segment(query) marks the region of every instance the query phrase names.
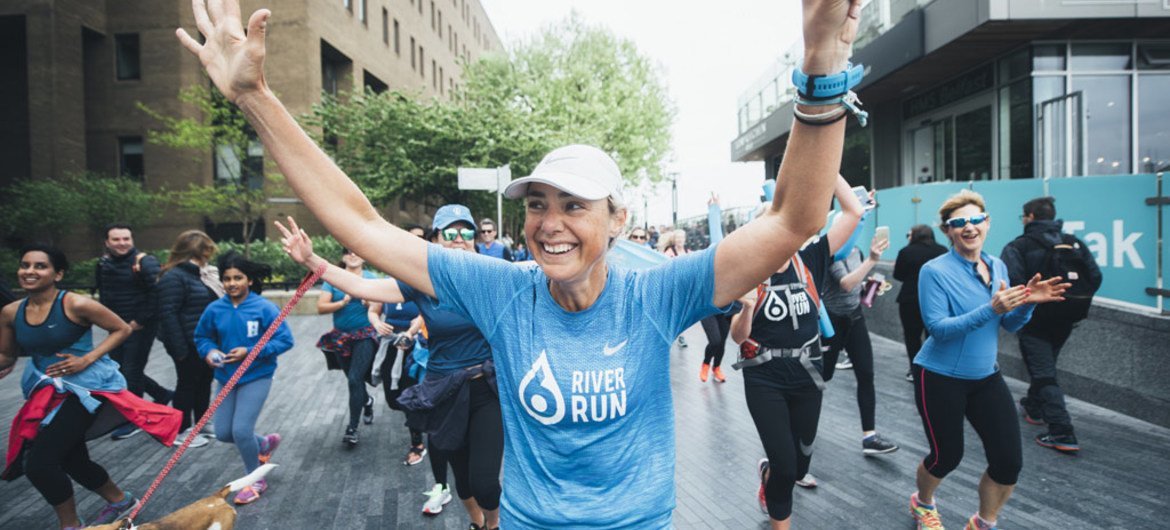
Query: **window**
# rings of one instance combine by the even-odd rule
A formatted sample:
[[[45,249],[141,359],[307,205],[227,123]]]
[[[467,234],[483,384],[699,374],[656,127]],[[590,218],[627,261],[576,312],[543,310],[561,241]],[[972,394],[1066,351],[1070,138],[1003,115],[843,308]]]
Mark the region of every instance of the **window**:
[[[359,12],[358,10],[359,19],[363,24],[367,24],[367,4],[368,0],[358,0],[359,4]]]
[[[116,60],[116,75],[118,80],[136,80],[141,78],[140,65],[140,46],[138,34],[117,34],[115,38]]]
[[[1170,99],[1164,96],[1170,92],[1170,75],[1141,75],[1138,79],[1139,88],[1138,143],[1138,171],[1148,173],[1170,170],[1170,122],[1164,118],[1170,115]]]
[[[368,71],[363,71],[363,84],[365,88],[377,94],[380,94],[388,90],[388,86],[386,83],[379,79]]]
[[[436,62],[433,58],[432,61],[432,84],[433,88],[438,89],[438,72]]]
[[[443,36],[443,27],[442,14],[441,9],[437,11],[438,15],[437,22],[437,29],[438,35],[441,39]]]
[[[389,44],[389,20],[388,13],[387,9],[383,8],[382,11],[382,38],[383,42],[387,45]]]
[[[1072,92],[1079,91],[1083,93],[1087,147],[1085,175],[1105,175],[1131,173],[1131,128],[1130,75],[1082,75],[1071,77]]]
[[[1071,56],[1069,62],[1069,70],[1078,71],[1127,70],[1132,67],[1131,54],[1131,43],[1074,43],[1071,47]]]
[[[1065,45],[1054,44],[1052,45],[1041,45],[1033,47],[1033,70],[1040,71],[1061,71],[1065,70]]]
[[[1170,70],[1170,44],[1139,44],[1137,50],[1138,70]]]
[[[343,0],[343,4],[345,8],[346,9],[352,13],[353,7],[352,0]]]
[[[118,137],[119,157],[119,174],[125,176],[141,180],[144,176],[144,154],[143,140],[141,136]]]
[[[439,69],[438,84],[438,88],[441,94],[444,92],[443,79],[444,81],[445,75],[443,68],[440,65]]]
[[[411,59],[411,65],[413,71],[417,68],[416,63],[416,42],[414,37],[410,37]]]
[[[430,3],[430,15],[432,30],[436,30],[436,25],[435,8],[434,1],[432,0]]]
[[[418,12],[421,17],[423,14],[423,0],[418,0]]]
[[[423,47],[419,45],[419,72],[421,77],[425,80],[425,51]]]
[[[448,23],[448,37],[449,51],[454,52],[454,33],[451,25]]]
[[[352,60],[322,39],[321,47],[322,91],[336,97],[345,87],[347,82],[352,82]]]
[[[999,177],[1014,179],[1035,177],[1033,166],[1033,144],[1032,81],[1026,78],[1000,89],[999,100]]]
[[[245,152],[237,152],[237,148],[242,151],[241,146],[236,146],[229,144],[219,144],[214,152],[215,164],[215,178],[217,183],[224,184],[246,184],[249,189],[261,189],[263,185],[263,177],[264,161],[262,144],[254,138],[248,145]],[[243,161],[239,160],[243,154]]]
[[[398,19],[394,19],[393,24],[394,52],[395,50],[396,55],[400,55],[400,27]]]

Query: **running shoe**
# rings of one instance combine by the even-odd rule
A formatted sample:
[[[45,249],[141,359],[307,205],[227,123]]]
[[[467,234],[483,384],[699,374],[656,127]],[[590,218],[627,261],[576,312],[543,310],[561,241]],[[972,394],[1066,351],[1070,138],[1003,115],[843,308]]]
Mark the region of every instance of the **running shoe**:
[[[917,523],[918,530],[944,530],[939,513],[936,506],[929,506],[919,503],[917,496],[917,491],[910,498],[910,513]]]
[[[272,433],[263,437],[261,448],[258,456],[259,462],[263,464],[268,463],[272,456],[280,445],[282,438],[279,433]]]
[[[374,399],[369,395],[366,402],[363,407],[362,416],[362,420],[364,424],[368,425],[372,424],[374,415]]]
[[[114,430],[111,434],[111,440],[122,440],[127,439],[141,432],[141,429],[132,423],[129,423]]]
[[[1079,451],[1079,446],[1075,434],[1059,434],[1045,433],[1040,435],[1036,436],[1035,440],[1038,445],[1056,450],[1066,454],[1077,454]]]
[[[210,441],[208,438],[201,434],[196,434],[188,448],[196,448],[206,446]],[[179,433],[172,445],[175,447],[181,446],[189,433],[190,428]]]
[[[717,366],[712,369],[712,375],[716,381],[721,383],[726,382],[726,378],[721,369],[721,367]]]
[[[1024,419],[1028,424],[1035,425],[1045,425],[1041,412],[1031,405],[1030,400],[1026,397],[1024,397],[1019,400],[1020,405],[1020,409]]]
[[[125,491],[123,501],[112,503],[107,503],[90,522],[91,525],[102,525],[111,523],[125,516],[138,506],[139,500],[130,493]]]
[[[267,484],[266,480],[262,479],[253,484],[245,487],[235,496],[234,503],[238,505],[243,505],[252,503],[259,499],[261,494],[265,492],[267,488]]]
[[[997,526],[994,524],[988,525],[985,521],[978,517],[978,514],[974,514],[969,518],[967,523],[964,528],[964,530],[996,530]]]
[[[863,439],[863,454],[867,456],[874,455],[886,454],[894,452],[898,450],[899,446],[883,439],[880,435],[876,433]]]
[[[424,504],[422,509],[422,513],[428,515],[436,515],[442,512],[444,506],[453,500],[449,487],[439,484],[435,484],[430,491],[422,493],[429,498]]]
[[[757,499],[761,510],[764,514],[768,514],[768,511],[766,497],[766,489],[767,477],[769,469],[769,462],[767,458],[762,458],[758,463],[758,473],[760,480],[760,486],[757,495]]]
[[[911,371],[908,371],[905,376],[906,381],[909,382],[913,383],[914,379],[913,375]]]
[[[812,489],[818,486],[817,480],[811,473],[807,473],[803,477],[795,481],[795,485],[807,489]]]
[[[707,382],[711,366],[707,363],[702,363],[699,374],[699,378],[701,382]]]
[[[348,446],[353,447],[358,444],[358,440],[357,429],[353,428],[347,427],[343,436],[343,443],[347,444]]]
[[[852,369],[853,365],[850,359],[847,354],[841,357],[838,361],[835,366],[837,370],[845,370]]]

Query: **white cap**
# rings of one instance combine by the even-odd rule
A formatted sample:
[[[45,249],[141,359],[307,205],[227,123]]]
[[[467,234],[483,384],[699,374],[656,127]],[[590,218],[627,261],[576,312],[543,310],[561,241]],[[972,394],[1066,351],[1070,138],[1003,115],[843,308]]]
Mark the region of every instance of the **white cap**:
[[[511,199],[521,198],[525,195],[529,184],[535,182],[543,183],[557,188],[574,196],[589,200],[596,200],[612,197],[619,203],[623,203],[622,192],[622,177],[618,166],[611,156],[596,147],[578,144],[558,148],[547,154],[533,171],[531,175],[512,181],[504,190],[504,196]]]

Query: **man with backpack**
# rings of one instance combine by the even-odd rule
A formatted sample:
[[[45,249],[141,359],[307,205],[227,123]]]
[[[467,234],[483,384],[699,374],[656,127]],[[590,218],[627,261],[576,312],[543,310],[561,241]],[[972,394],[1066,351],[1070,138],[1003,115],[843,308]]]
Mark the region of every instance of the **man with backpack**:
[[[1048,431],[1035,437],[1037,444],[1068,454],[1078,453],[1079,447],[1065,404],[1064,395],[1057,382],[1056,362],[1062,347],[1069,337],[1076,323],[1087,317],[1092,298],[1101,285],[1102,275],[1094,257],[1083,243],[1073,235],[1062,233],[1063,221],[1055,219],[1055,198],[1042,197],[1028,201],[1023,207],[1024,233],[1004,247],[1001,258],[1007,266],[1012,285],[1026,284],[1029,278],[1038,273],[1044,278],[1060,276],[1073,285],[1065,292],[1065,301],[1037,306],[1030,321],[1018,334],[1020,350],[1031,380],[1027,395],[1020,400],[1026,422],[1034,425],[1047,424]]]

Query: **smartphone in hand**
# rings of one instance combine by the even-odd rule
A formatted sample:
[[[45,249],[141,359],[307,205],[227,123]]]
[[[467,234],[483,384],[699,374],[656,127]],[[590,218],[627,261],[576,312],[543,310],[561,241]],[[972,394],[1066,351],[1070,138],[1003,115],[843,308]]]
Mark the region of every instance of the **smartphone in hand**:
[[[876,206],[875,202],[870,198],[868,190],[863,186],[857,186],[852,188],[852,190],[865,210],[871,210]]]
[[[882,240],[889,241],[889,226],[878,226],[875,230],[874,240]]]

